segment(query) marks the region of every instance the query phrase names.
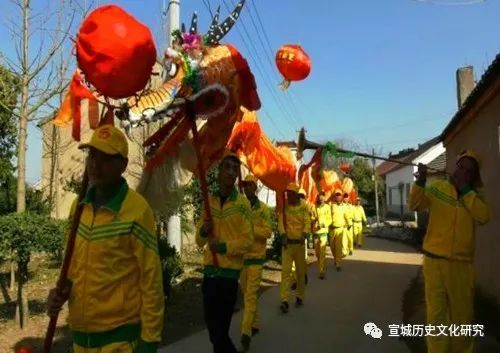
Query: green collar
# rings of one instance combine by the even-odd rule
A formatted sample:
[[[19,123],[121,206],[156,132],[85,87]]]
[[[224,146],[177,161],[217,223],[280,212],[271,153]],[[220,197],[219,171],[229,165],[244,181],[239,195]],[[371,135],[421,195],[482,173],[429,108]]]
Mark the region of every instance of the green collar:
[[[227,200],[235,202],[238,196],[238,193],[236,189],[237,188],[233,188],[233,189],[230,194]],[[212,194],[215,197],[220,198],[221,196],[219,191],[217,191]]]
[[[260,209],[260,201],[257,197],[255,202],[252,206],[252,208],[258,210],[256,209]]]
[[[117,214],[120,210],[123,202],[128,192],[129,187],[125,179],[122,177],[120,187],[115,195],[105,204],[102,207],[107,209]],[[95,197],[95,191],[96,193],[95,187],[91,187],[87,192],[82,202],[85,204],[93,204]]]

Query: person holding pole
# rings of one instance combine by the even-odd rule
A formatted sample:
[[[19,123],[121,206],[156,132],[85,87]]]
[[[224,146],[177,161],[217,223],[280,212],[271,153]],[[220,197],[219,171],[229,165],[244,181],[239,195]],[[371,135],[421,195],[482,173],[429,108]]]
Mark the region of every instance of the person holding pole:
[[[254,230],[254,242],[250,251],[244,257],[244,266],[240,276],[240,284],[244,298],[244,309],[242,323],[242,333],[241,342],[245,352],[249,349],[251,341],[251,337],[259,332],[258,305],[258,292],[260,288],[263,266],[265,262],[267,240],[272,234],[271,210],[267,205],[259,200],[256,194],[257,190],[257,180],[254,176],[249,174],[243,181],[243,188],[245,195],[250,202],[252,209],[252,219]]]
[[[362,248],[363,244],[364,246],[363,226],[367,221],[364,209],[362,205],[361,206],[361,201],[360,197],[356,197],[356,205],[353,206],[353,223],[354,239],[354,243],[355,247]]]
[[[234,152],[226,151],[219,165],[218,184],[220,190],[209,197],[209,202],[213,220],[208,220],[204,208],[197,228],[196,241],[199,246],[204,248],[204,277],[202,287],[205,320],[207,325],[214,353],[236,353],[237,351],[229,335],[229,330],[238,292],[238,282],[244,263],[244,256],[250,251],[254,241],[251,206],[248,200],[236,190],[235,183],[240,171],[240,159]],[[208,236],[213,233],[213,237]]]
[[[319,277],[322,281],[325,277],[326,269],[326,249],[328,242],[328,235],[329,229],[332,223],[332,217],[331,206],[326,203],[324,191],[318,195],[318,201],[313,213],[314,222],[315,226],[315,246],[316,254],[318,261]]]
[[[334,193],[334,201],[331,206],[332,222],[330,226],[329,239],[330,246],[337,272],[341,272],[341,264],[343,256],[343,240],[345,236],[345,232],[349,221],[347,213],[345,208],[343,204],[343,193],[341,189],[336,189]]]
[[[292,276],[292,266],[295,262],[297,286],[296,307],[302,307],[305,295],[306,260],[304,255],[305,251],[305,240],[307,235],[310,231],[310,216],[306,204],[301,202],[299,192],[299,186],[295,183],[290,183],[286,190],[286,199],[285,214],[280,213],[278,224],[279,232],[282,239],[282,275],[280,289],[281,302],[280,309],[283,313],[287,313],[289,309],[288,298],[289,294],[290,280]]]
[[[483,195],[479,159],[474,152],[467,150],[458,155],[455,171],[448,180],[437,180],[427,183],[427,167],[419,163],[417,178],[411,190],[408,204],[410,209],[416,211],[429,210],[429,220],[423,246],[424,259],[423,266],[427,320],[427,324],[435,326],[444,325],[448,327],[466,325],[471,325],[473,320],[474,284],[474,265],[475,227],[489,222],[490,216],[490,209]],[[435,335],[427,337],[428,353],[446,353],[451,352],[470,353],[474,352],[474,338],[470,336],[446,336]]]
[[[160,343],[164,319],[164,296],[162,284],[162,273],[159,256],[154,215],[145,199],[130,188],[122,175],[126,169],[128,161],[128,145],[126,137],[120,130],[110,125],[103,125],[94,131],[90,141],[78,148],[87,150],[86,169],[90,186],[83,201],[83,209],[80,220],[72,259],[69,270],[66,288],[62,291],[55,289],[50,291],[48,301],[48,314],[52,317],[60,311],[63,304],[68,300],[69,310],[68,322],[73,334],[73,353],[154,353]],[[71,215],[76,210],[75,201],[71,210]]]

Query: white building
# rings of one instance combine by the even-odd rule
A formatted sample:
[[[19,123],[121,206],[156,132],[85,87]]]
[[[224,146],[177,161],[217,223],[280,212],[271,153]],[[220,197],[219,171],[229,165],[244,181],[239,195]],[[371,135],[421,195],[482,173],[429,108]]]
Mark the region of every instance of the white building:
[[[407,208],[407,202],[412,183],[415,181],[416,166],[406,165],[393,162],[385,162],[378,166],[377,171],[379,175],[385,178],[386,194],[386,217],[400,219],[403,217],[408,220],[416,220],[416,215]],[[401,151],[396,155],[389,156],[402,162],[415,164],[422,163],[431,168],[429,171],[429,178],[436,178],[444,176],[444,170],[446,165],[445,150],[442,143],[436,137],[418,146],[418,149],[408,149]],[[443,173],[437,172],[435,170],[443,171]]]

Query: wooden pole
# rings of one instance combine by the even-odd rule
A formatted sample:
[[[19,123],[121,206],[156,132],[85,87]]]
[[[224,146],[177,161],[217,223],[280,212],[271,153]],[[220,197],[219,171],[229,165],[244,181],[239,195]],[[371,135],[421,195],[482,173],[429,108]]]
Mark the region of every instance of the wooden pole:
[[[81,188],[78,197],[78,201],[76,209],[73,215],[71,227],[66,246],[65,253],[61,270],[56,287],[57,292],[61,293],[67,288],[67,277],[74,249],[75,241],[80,220],[84,206],[82,202],[86,194],[88,186],[88,175],[85,168],[82,180]],[[51,315],[44,342],[44,353],[50,353],[51,351],[53,340],[58,318],[58,312],[53,317]]]

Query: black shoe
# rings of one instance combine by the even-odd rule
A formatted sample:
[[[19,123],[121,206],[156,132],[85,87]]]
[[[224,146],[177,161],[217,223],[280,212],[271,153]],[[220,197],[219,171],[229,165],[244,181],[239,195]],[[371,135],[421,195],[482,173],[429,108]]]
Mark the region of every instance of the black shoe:
[[[319,279],[322,280],[326,279],[325,278],[325,274],[323,273],[322,273],[319,275]]]
[[[250,336],[243,334],[241,337],[241,343],[243,348],[243,352],[245,352],[249,350],[250,346],[251,340]]]
[[[349,256],[352,256],[353,254],[352,250],[351,252],[350,250]]]
[[[291,286],[291,290],[296,290],[297,288],[297,283],[293,283]]]
[[[358,245],[358,247],[360,250],[363,246],[362,245]]]
[[[342,270],[340,266],[336,267],[337,272],[341,272]]]
[[[289,309],[289,305],[288,302],[284,301],[283,301],[280,306],[280,309],[283,314],[288,313]]]
[[[298,308],[303,306],[304,304],[302,299],[298,298],[296,300],[295,307]]]
[[[260,331],[260,329],[256,328],[252,328],[252,336],[253,336],[257,335]]]

